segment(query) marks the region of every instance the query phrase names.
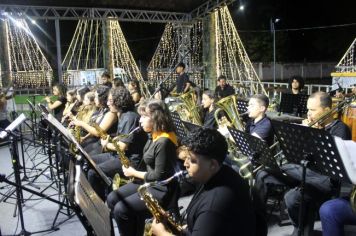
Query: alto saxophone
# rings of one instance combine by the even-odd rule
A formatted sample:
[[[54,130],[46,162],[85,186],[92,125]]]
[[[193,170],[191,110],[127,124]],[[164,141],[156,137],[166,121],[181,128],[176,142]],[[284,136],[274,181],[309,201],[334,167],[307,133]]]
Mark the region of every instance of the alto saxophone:
[[[154,217],[156,221],[164,224],[168,227],[168,231],[175,233],[180,233],[183,229],[182,225],[161,207],[156,199],[152,195],[152,194],[148,192],[148,188],[154,184],[158,184],[162,185],[166,184],[175,179],[183,177],[186,173],[186,171],[180,171],[171,177],[163,181],[159,182],[154,182],[146,183],[140,186],[137,191],[140,197],[145,203],[148,209]],[[144,236],[152,236],[151,224],[152,223],[146,222],[144,232]]]
[[[139,129],[141,127],[138,127],[128,134],[123,134],[119,135],[113,139],[103,130],[101,128],[98,124],[94,123],[93,126],[99,134],[100,138],[103,139],[107,139],[108,137],[108,141],[113,144],[118,155],[121,163],[125,168],[129,168],[130,166],[130,161],[121,148],[117,142],[118,139],[126,137],[130,135],[135,131]],[[124,186],[123,185],[133,181],[133,178],[130,178],[129,180],[121,178],[121,177],[118,173],[116,174],[115,174],[113,178],[113,182],[112,186],[113,190],[117,190],[120,186]]]

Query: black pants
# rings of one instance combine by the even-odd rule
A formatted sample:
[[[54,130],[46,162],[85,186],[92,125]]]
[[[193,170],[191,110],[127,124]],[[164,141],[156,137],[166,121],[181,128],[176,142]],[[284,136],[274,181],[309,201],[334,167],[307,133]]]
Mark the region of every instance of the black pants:
[[[81,145],[87,153],[91,156],[92,156],[103,153],[102,152],[102,147],[100,141],[100,139],[96,137],[89,137],[81,143]]]
[[[145,219],[152,217],[143,200],[141,200],[137,190],[140,185],[135,183],[128,183],[117,190],[113,191],[109,194],[107,199],[107,203],[116,222],[119,230],[120,236],[143,236],[144,225]],[[168,191],[166,186],[161,186],[158,188],[149,188],[149,191],[156,200],[161,203],[165,197]]]
[[[122,176],[123,176],[122,166],[120,161],[116,154],[110,153],[103,153],[91,157],[96,164],[103,171],[105,175],[111,178],[113,178],[115,174],[119,173],[121,177]],[[104,201],[105,201],[106,197],[105,198],[106,194],[105,194],[107,189],[106,185],[97,173],[93,169],[89,169],[88,174],[88,180],[91,185],[100,198]]]
[[[322,203],[330,198],[337,188],[338,187],[333,185],[329,177],[319,174],[307,168],[306,175],[306,182],[304,194],[304,214],[302,218],[305,220],[304,225],[308,224],[312,229],[314,222],[316,211]],[[295,227],[299,225],[298,215],[299,217],[299,210],[301,202],[301,193],[299,188],[295,188],[290,190],[286,193],[284,197],[290,219],[291,219]],[[300,182],[302,179],[302,167],[298,165],[294,164],[287,164],[282,167],[287,174],[295,179]]]

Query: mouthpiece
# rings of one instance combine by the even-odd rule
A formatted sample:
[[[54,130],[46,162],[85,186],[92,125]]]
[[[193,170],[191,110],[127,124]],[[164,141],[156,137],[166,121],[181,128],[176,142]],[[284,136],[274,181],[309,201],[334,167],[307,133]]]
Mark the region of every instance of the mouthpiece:
[[[180,170],[182,171],[177,172],[172,176],[168,178],[165,180],[161,181],[157,181],[156,184],[163,185],[165,185],[169,183],[174,180],[176,180],[180,181],[186,178],[186,175],[189,173],[185,170]]]

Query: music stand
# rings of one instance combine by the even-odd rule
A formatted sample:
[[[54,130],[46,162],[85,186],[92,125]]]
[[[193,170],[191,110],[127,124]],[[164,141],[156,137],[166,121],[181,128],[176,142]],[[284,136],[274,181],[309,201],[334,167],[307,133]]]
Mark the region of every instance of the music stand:
[[[114,235],[113,227],[109,209],[92,188],[82,171],[80,165],[75,165],[75,184],[74,189],[75,197],[69,197],[70,202],[72,205],[78,217],[90,236],[94,231],[96,235],[103,235],[107,236]],[[53,116],[50,114],[46,114],[46,108],[42,112],[42,116],[53,126],[58,130],[67,141],[75,144],[80,154],[76,159],[78,160],[81,156],[87,161],[90,166],[108,186],[111,186],[111,181],[95,163],[89,155],[76,140],[74,136]],[[42,109],[44,107],[38,106]]]
[[[202,127],[202,126],[194,124],[190,122],[184,121],[181,122],[184,124],[184,125],[187,131],[192,132]]]
[[[227,127],[229,132],[234,140],[238,149],[246,156],[250,157],[250,160],[254,163],[258,163],[273,169],[279,170],[279,167],[267,143],[260,139],[254,136],[244,132],[238,130],[232,127]]]
[[[237,109],[239,113],[239,114],[243,114],[243,113],[247,112],[248,108],[247,109],[248,105],[248,101],[244,100],[245,99],[238,98],[237,101]]]
[[[304,228],[304,223],[302,219],[304,212],[304,192],[306,181],[306,171],[307,167],[317,172],[335,179],[339,179],[343,181],[351,182],[347,174],[340,155],[333,137],[331,134],[324,130],[276,121],[272,121],[272,125],[276,136],[285,155],[288,161],[292,163],[300,164],[303,168],[301,183],[301,200],[299,212],[299,220],[298,235],[301,235]]]
[[[176,133],[180,141],[185,137],[187,136],[187,132],[183,123],[181,119],[180,118],[179,114],[175,111],[170,113],[171,115],[172,120],[173,124],[175,127]]]
[[[307,113],[307,101],[309,97],[309,95],[303,94],[294,94],[282,93],[281,99],[279,112],[285,113],[289,113],[293,114],[297,116],[301,116]]]

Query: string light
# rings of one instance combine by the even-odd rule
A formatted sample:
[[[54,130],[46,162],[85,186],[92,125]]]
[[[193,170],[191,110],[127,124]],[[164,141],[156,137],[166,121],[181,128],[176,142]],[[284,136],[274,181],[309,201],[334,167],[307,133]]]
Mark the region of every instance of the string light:
[[[9,16],[6,20],[6,28],[8,45],[7,45],[9,53],[11,78],[16,88],[31,88],[46,87],[50,86],[53,75],[53,72],[48,62],[44,56],[32,33],[27,23],[24,19],[15,19]]]

